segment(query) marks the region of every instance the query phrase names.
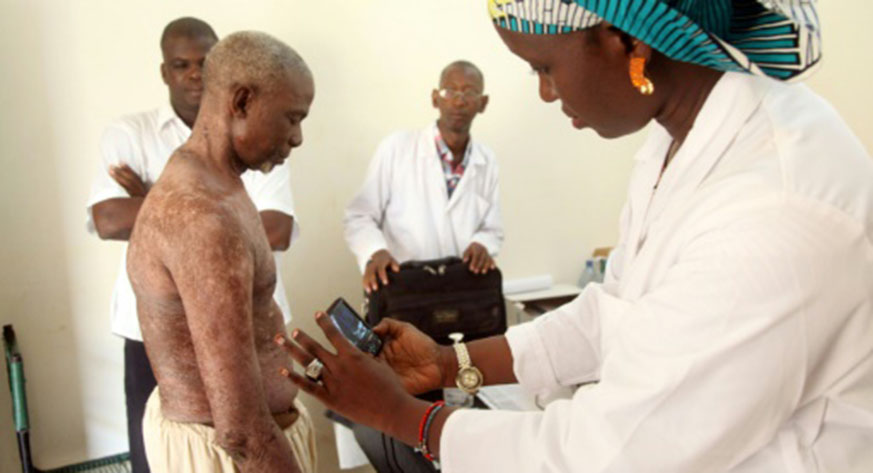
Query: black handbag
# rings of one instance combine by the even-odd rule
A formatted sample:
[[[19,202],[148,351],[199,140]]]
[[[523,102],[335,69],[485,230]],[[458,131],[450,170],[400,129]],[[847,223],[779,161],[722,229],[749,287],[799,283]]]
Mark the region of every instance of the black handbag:
[[[401,264],[399,272],[388,272],[389,284],[371,292],[367,299],[366,317],[369,324],[376,325],[382,318],[389,317],[410,323],[441,344],[451,344],[449,333],[459,332],[464,334],[464,340],[468,341],[504,333],[507,327],[505,306],[502,290],[502,275],[498,269],[491,270],[484,274],[473,274],[459,257],[452,257],[426,261],[412,261]]]

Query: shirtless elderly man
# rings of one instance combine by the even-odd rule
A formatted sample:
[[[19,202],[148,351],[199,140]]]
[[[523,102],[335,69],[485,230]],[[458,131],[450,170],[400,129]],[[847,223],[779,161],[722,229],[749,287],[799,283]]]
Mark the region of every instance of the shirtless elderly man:
[[[137,299],[139,319],[147,352],[159,384],[148,401],[142,427],[148,459],[153,472],[315,472],[315,446],[311,421],[296,397],[298,391],[277,373],[291,361],[273,342],[273,335],[284,330],[282,315],[272,296],[276,280],[276,268],[260,218],[239,177],[247,168],[268,172],[302,142],[301,124],[315,95],[312,76],[303,59],[287,45],[261,32],[234,33],[215,45],[206,58],[204,69],[204,96],[190,139],[173,154],[142,206],[130,240],[127,267]]]

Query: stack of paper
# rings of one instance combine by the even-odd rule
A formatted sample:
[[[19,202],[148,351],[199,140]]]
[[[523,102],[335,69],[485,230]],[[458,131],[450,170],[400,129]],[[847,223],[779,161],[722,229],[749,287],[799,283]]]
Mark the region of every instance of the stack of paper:
[[[525,392],[519,384],[503,384],[501,385],[494,385],[481,388],[477,396],[485,405],[491,409],[500,410],[529,411],[540,410],[535,401],[534,397]]]

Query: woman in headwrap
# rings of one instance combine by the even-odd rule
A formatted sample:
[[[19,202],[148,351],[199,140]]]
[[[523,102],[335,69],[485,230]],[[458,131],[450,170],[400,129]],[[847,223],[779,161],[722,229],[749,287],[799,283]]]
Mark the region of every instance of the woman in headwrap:
[[[336,411],[412,445],[424,444],[446,472],[873,472],[873,161],[832,108],[803,85],[786,85],[806,75],[821,59],[817,18],[812,2],[796,0],[490,0],[489,9],[503,42],[538,73],[542,100],[559,102],[575,128],[591,128],[605,138],[620,137],[650,125],[650,137],[637,155],[627,203],[622,213],[619,245],[610,259],[606,284],[589,284],[575,301],[501,336],[468,344],[469,356],[488,384],[518,382],[530,392],[542,396],[562,386],[581,386],[570,399],[554,401],[541,412],[509,412],[432,407],[405,393],[453,385],[464,354],[435,345],[409,326],[386,322],[376,330],[386,340],[382,363],[349,347],[323,315],[316,318],[339,353],[333,356],[299,331],[286,346],[304,366],[317,357],[325,366],[320,384],[290,374],[292,380]]]

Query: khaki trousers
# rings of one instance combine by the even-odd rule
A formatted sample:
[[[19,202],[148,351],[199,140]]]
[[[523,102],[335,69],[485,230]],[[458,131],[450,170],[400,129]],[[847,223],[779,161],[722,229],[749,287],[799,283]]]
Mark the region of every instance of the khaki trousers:
[[[214,428],[203,424],[178,422],[166,419],[162,415],[159,391],[156,387],[148,399],[143,420],[143,432],[146,454],[150,468],[153,473],[239,473],[238,469],[227,452],[216,444]],[[295,399],[294,404],[300,415],[298,419],[284,431],[302,473],[316,473],[316,448],[313,424],[308,412],[300,401]]]

